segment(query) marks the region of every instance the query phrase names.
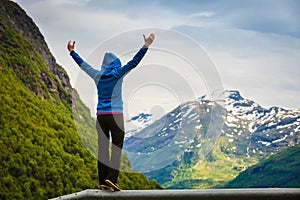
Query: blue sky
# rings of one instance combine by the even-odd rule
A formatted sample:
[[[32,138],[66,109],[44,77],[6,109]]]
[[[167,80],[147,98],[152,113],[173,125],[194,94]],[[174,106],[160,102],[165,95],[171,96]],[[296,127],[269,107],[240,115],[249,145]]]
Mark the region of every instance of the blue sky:
[[[82,57],[87,57],[98,44],[117,34],[135,29],[153,27],[174,30],[186,35],[203,47],[214,63],[222,79],[225,89],[238,89],[243,96],[254,100],[265,107],[276,106],[293,109],[300,107],[300,22],[300,1],[284,0],[266,0],[242,1],[238,0],[208,1],[196,1],[154,0],[150,1],[120,0],[104,1],[86,0],[14,0],[19,3],[38,25],[58,63],[66,69],[71,78],[72,85],[76,87],[76,79],[79,69],[70,58],[66,49],[66,41],[75,39],[77,43],[76,47]],[[159,46],[158,39],[154,45]],[[168,41],[173,44],[177,41]]]

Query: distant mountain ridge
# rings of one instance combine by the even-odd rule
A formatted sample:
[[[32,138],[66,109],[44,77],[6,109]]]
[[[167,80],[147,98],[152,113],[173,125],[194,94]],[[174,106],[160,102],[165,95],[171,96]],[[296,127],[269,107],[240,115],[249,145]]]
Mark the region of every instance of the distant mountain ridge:
[[[132,163],[133,168],[145,172],[149,178],[153,178],[166,187],[171,188],[181,187],[179,183],[185,180],[183,188],[215,187],[231,179],[231,175],[236,176],[239,172],[244,170],[263,159],[270,154],[276,154],[285,148],[293,146],[299,143],[300,137],[300,109],[288,110],[277,107],[273,107],[269,109],[263,108],[252,100],[243,98],[239,91],[227,90],[224,94],[225,98],[221,105],[216,102],[208,100],[204,96],[196,101],[184,103],[163,117],[163,121],[158,120],[137,133],[133,136],[126,139],[124,147],[127,152]],[[219,172],[225,173],[220,168],[215,171],[211,169],[207,170],[210,166],[216,167],[225,163],[224,169],[229,175],[225,177]],[[209,171],[210,175],[197,171],[201,169]],[[148,167],[151,162],[153,167]]]

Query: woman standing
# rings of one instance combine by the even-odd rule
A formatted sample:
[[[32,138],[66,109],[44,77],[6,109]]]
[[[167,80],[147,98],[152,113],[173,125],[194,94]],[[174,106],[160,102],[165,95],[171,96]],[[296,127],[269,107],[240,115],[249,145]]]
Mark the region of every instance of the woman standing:
[[[98,172],[100,188],[103,189],[109,189],[111,188],[115,191],[120,191],[121,189],[117,183],[118,179],[121,160],[121,156],[124,138],[124,123],[123,112],[122,89],[122,84],[124,76],[131,70],[137,66],[147,52],[148,48],[153,42],[155,37],[153,33],[152,33],[147,37],[143,35],[145,44],[142,47],[136,54],[131,61],[129,61],[126,65],[122,66],[119,58],[112,53],[105,53],[100,70],[95,69],[82,59],[75,51],[75,41],[69,41],[67,47],[72,57],[82,70],[84,70],[95,82],[98,92],[97,117],[98,145]],[[109,158],[109,144],[110,136],[112,140],[111,158]]]

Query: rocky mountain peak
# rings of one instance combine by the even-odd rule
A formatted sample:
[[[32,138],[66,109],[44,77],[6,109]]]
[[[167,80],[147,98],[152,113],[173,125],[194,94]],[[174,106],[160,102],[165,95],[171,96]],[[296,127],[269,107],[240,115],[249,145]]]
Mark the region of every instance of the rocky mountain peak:
[[[20,6],[13,2],[8,0],[2,0],[0,7],[0,33],[8,30],[13,31],[29,42],[35,49],[31,51],[33,55],[35,50],[41,57],[44,63],[52,72],[58,79],[60,83],[58,85],[53,79],[43,72],[40,72],[40,78],[45,84],[49,91],[57,91],[60,98],[65,100],[70,103],[72,102],[71,96],[65,92],[72,92],[72,89],[69,78],[65,70],[61,66],[56,63],[56,59],[54,57],[51,53],[45,41],[44,37],[41,33],[39,29],[33,21]],[[29,89],[39,95],[39,91],[34,87],[30,87],[27,85]],[[10,66],[13,67],[18,67],[16,66]]]
[[[241,95],[239,91],[235,90],[226,90],[225,93],[225,97],[235,101],[245,100],[244,99]]]

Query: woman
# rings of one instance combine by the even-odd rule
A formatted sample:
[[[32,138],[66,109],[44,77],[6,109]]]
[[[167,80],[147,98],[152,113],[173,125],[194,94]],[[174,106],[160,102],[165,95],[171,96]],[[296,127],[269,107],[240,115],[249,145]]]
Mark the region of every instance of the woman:
[[[154,41],[155,36],[152,32],[147,38],[144,34],[144,44],[140,50],[136,54],[131,61],[129,61],[126,65],[122,66],[119,58],[112,53],[105,53],[100,70],[97,70],[92,67],[79,56],[75,51],[75,41],[69,41],[67,47],[72,57],[82,70],[84,70],[95,82],[98,92],[97,117],[98,145],[98,172],[100,188],[103,189],[109,189],[111,188],[115,191],[120,191],[121,189],[117,183],[118,179],[121,160],[121,155],[124,138],[124,123],[123,112],[122,89],[122,84],[124,76],[131,70],[137,66],[147,52],[148,48]],[[112,138],[111,158],[109,158],[109,138]]]

